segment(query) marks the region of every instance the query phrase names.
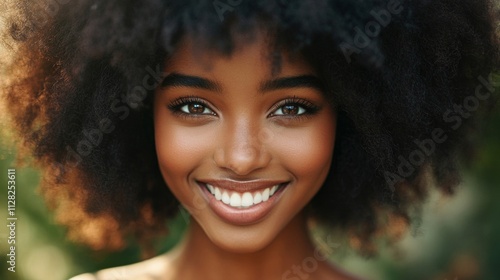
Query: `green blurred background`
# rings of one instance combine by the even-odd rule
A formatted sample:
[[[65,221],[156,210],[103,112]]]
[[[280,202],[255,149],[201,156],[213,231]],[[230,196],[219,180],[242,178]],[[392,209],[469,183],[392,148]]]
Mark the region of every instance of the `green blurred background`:
[[[454,280],[477,279],[500,279],[500,107],[492,114],[491,121],[485,127],[478,157],[466,174],[456,194],[451,197],[444,197],[436,192],[431,193],[416,228],[395,246],[382,248],[378,257],[369,259],[363,258],[350,251],[349,246],[341,238],[334,242],[332,260],[354,274],[370,279],[419,279]],[[55,280],[66,279],[77,274],[136,262],[140,260],[140,252],[136,245],[132,244],[123,250],[115,253],[95,252],[66,240],[64,228],[55,224],[53,216],[47,209],[42,198],[36,190],[41,176],[35,169],[17,166],[15,159],[16,155],[9,138],[9,133],[2,124],[5,119],[4,111],[0,109],[0,219],[7,225],[7,169],[16,167],[16,200],[17,232],[16,273],[7,271],[8,235],[7,226],[0,226],[0,279],[13,280]],[[186,227],[186,212],[169,223],[170,235],[159,241],[157,248],[159,253],[167,251],[178,241]],[[4,57],[0,49],[0,67]]]
[[[425,206],[419,226],[393,248],[387,247],[382,249],[379,257],[368,259],[362,258],[349,251],[347,244],[339,241],[338,246],[334,248],[332,258],[343,267],[357,275],[364,276],[370,279],[437,279],[442,280],[461,279],[500,279],[500,167],[500,113],[497,109],[491,121],[486,127],[478,158],[473,167],[466,175],[457,193],[452,198],[446,198],[437,193],[432,193]],[[0,263],[1,261],[0,279],[52,280],[67,279],[73,275],[108,267],[132,263],[139,260],[138,247],[132,244],[121,252],[113,253],[93,252],[86,248],[69,242],[65,238],[65,229],[55,224],[51,213],[47,210],[41,197],[37,192],[39,176],[36,170],[16,167],[15,154],[12,148],[4,145],[0,150],[0,181],[2,186],[1,197],[0,219],[6,223],[7,213],[6,201],[7,187],[7,168],[16,168],[17,178],[16,186],[17,204],[17,254],[16,273],[7,272],[7,233],[6,226],[2,226],[0,232]],[[159,242],[158,251],[163,252],[172,247],[181,235],[186,226],[185,217],[181,216],[170,223],[171,234]]]

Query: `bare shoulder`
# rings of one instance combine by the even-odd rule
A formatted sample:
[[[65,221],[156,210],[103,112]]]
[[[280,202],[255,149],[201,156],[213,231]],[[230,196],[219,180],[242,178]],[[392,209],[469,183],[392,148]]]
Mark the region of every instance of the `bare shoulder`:
[[[101,270],[95,273],[86,273],[71,278],[68,280],[127,280],[131,279],[138,280],[166,280],[171,279],[169,276],[169,271],[171,271],[171,263],[167,255],[162,255],[140,262],[128,265],[110,268]]]

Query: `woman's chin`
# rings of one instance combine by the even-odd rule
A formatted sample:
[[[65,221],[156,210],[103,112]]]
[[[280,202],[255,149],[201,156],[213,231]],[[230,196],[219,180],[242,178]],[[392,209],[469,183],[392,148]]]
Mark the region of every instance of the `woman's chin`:
[[[272,242],[272,240],[268,240],[269,238],[266,239],[262,237],[252,238],[243,238],[240,236],[235,236],[232,238],[228,238],[221,236],[216,236],[210,239],[212,243],[219,248],[224,251],[233,253],[244,254],[254,253],[262,250],[269,246]]]
[[[218,225],[210,224],[210,227],[203,227],[204,234],[211,242],[216,247],[224,251],[234,253],[253,253],[264,249],[270,245],[277,238],[279,231],[276,232],[269,227],[243,227],[224,225]]]

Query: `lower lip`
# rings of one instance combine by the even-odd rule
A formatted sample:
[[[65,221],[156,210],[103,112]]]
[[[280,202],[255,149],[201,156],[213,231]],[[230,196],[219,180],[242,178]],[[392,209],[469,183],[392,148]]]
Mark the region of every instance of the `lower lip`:
[[[288,185],[280,186],[276,192],[266,201],[246,208],[238,209],[225,204],[221,201],[216,200],[216,199],[203,184],[200,183],[199,185],[210,207],[220,218],[229,223],[237,225],[248,225],[257,223],[267,216],[272,210],[283,194]]]

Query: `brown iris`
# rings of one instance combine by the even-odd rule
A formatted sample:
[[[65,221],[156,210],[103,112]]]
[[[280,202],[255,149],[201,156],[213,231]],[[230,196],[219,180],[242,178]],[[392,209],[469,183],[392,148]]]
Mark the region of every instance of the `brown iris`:
[[[298,113],[299,109],[300,108],[296,105],[286,105],[282,107],[282,110],[283,114],[288,115],[296,115]]]
[[[188,105],[188,111],[193,114],[202,114],[205,110],[205,106],[202,105],[197,103],[192,103]]]

